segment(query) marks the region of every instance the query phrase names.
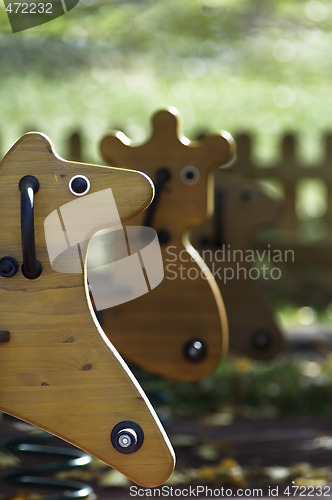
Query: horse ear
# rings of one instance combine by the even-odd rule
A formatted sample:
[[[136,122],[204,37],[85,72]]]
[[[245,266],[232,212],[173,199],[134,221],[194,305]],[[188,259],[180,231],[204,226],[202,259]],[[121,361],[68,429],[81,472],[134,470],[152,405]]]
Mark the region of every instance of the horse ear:
[[[28,132],[21,137],[10,149],[2,160],[4,164],[10,156],[11,161],[15,161],[17,156],[17,161],[25,161],[26,164],[38,160],[38,161],[43,160],[50,156],[54,158],[60,159],[54,149],[54,147],[50,139],[44,134],[37,132]]]
[[[125,155],[127,151],[127,147],[134,145],[131,140],[126,134],[121,131],[116,130],[112,130],[100,141],[100,150],[103,158],[111,165],[118,163],[116,160],[117,154]],[[115,151],[115,161],[113,157]]]
[[[231,135],[227,131],[222,131],[218,134],[219,133],[208,135],[197,141],[196,146],[201,148],[204,156],[210,160],[202,164],[201,168],[205,168],[206,170],[210,170],[214,167],[220,166],[224,167],[228,164],[233,160],[234,160],[236,151],[235,142]]]

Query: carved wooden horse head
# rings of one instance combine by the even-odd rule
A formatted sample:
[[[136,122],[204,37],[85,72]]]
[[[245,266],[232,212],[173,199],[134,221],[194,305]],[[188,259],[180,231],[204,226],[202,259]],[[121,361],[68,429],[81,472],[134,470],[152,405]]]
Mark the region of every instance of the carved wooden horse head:
[[[105,160],[113,165],[139,169],[147,173],[155,182],[156,196],[146,213],[135,218],[134,223],[143,226],[152,226],[157,232],[162,249],[165,274],[163,282],[147,294],[121,306],[103,310],[101,322],[104,330],[121,354],[127,359],[154,373],[181,380],[195,380],[207,375],[216,367],[227,351],[228,337],[226,317],[219,289],[210,271],[188,240],[188,228],[200,224],[213,209],[213,183],[212,168],[226,164],[234,155],[234,142],[228,133],[215,134],[200,141],[191,141],[182,135],[178,113],[173,107],[156,112],[152,120],[152,135],[143,145],[134,145],[123,133],[114,131],[106,136],[101,143],[101,152]]]
[[[217,171],[215,175],[215,211],[213,217],[203,225],[194,230],[192,236],[194,244],[203,251],[203,257],[211,250],[216,279],[222,291],[228,318],[230,351],[258,359],[270,359],[282,350],[283,344],[282,336],[271,311],[255,282],[250,277],[250,263],[246,262],[245,257],[251,259],[252,251],[251,240],[256,230],[265,226],[273,225],[277,220],[281,212],[282,205],[281,200],[266,194],[257,182],[229,172]]]
[[[171,474],[174,464],[174,455],[167,437],[143,392],[123,361],[104,334],[95,318],[87,289],[86,274],[76,264],[81,260],[84,265],[84,252],[75,243],[86,241],[108,221],[98,219],[98,215],[105,207],[98,207],[98,193],[112,192],[121,220],[126,220],[148,206],[153,196],[153,188],[149,179],[140,172],[68,162],[56,155],[48,138],[38,133],[30,133],[23,136],[9,151],[0,165],[0,211],[2,219],[0,245],[0,306],[1,310],[0,361],[1,384],[0,391],[0,409],[46,430],[94,455],[141,485],[154,486],[163,483]],[[65,256],[71,248],[75,248],[75,257],[71,262],[74,268],[63,273],[56,270],[56,255],[59,248]],[[91,196],[94,201],[94,212],[76,210],[75,202]],[[88,229],[82,233],[89,220]]]

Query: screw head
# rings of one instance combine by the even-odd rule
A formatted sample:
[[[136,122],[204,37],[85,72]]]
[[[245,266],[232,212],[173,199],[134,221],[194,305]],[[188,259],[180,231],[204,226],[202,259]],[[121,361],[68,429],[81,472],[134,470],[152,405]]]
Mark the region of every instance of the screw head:
[[[184,354],[187,359],[192,362],[199,362],[203,360],[206,356],[206,347],[204,343],[200,340],[198,339],[191,339],[185,344],[184,349]]]
[[[117,451],[121,453],[128,454],[136,452],[142,445],[144,440],[144,434],[142,429],[139,425],[134,422],[128,421],[124,421],[117,424],[113,429],[111,433],[111,442],[113,446]]]
[[[121,448],[129,448],[135,446],[137,442],[137,435],[135,431],[133,429],[127,428],[128,429],[124,429],[118,433],[117,440],[118,443]]]

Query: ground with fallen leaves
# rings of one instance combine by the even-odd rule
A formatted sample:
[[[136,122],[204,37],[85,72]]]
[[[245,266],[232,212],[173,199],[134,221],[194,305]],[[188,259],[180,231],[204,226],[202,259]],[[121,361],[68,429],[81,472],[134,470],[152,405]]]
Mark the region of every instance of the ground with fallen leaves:
[[[181,384],[150,377],[141,373],[139,377],[163,421],[177,455],[176,469],[166,485],[180,491],[187,487],[205,486],[213,490],[223,487],[231,489],[235,498],[239,489],[254,490],[258,488],[262,493],[261,497],[268,497],[271,489],[278,488],[278,497],[289,498],[287,487],[314,488],[315,493],[324,490],[324,497],[330,497],[330,484],[332,492],[332,423],[331,416],[332,356],[321,356],[321,343],[318,349],[312,349],[310,356],[299,356],[290,351],[286,356],[272,363],[258,364],[242,358],[228,359],[213,376],[194,384]],[[68,479],[81,481],[93,486],[97,500],[129,499],[132,483],[120,473],[107,467],[98,460],[93,459],[90,465],[83,468],[63,471],[56,474],[57,479]],[[41,457],[30,457],[8,452],[3,443],[11,438],[38,432],[35,428],[4,415],[0,421],[0,437],[1,441],[0,466],[3,475],[8,471],[40,463]],[[0,483],[0,500],[40,500],[46,497],[36,490],[9,485],[3,479]],[[150,491],[145,497],[158,494]],[[64,446],[59,439],[58,446]]]

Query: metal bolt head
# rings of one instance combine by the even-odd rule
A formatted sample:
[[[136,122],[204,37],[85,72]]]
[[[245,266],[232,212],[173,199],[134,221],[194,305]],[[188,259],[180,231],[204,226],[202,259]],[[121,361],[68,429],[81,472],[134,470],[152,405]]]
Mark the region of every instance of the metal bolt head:
[[[7,256],[0,259],[0,275],[4,277],[10,277],[14,275],[17,272],[18,268],[18,264],[15,258]]]
[[[126,449],[135,446],[137,442],[137,435],[135,431],[133,429],[127,428],[128,429],[124,429],[118,433],[117,441],[120,447]]]
[[[113,446],[117,451],[121,453],[128,454],[136,452],[142,445],[144,440],[144,434],[142,429],[139,425],[134,422],[128,421],[124,421],[117,424],[113,429],[111,433],[111,442]]]
[[[184,354],[187,359],[192,362],[199,362],[203,360],[206,356],[206,348],[204,343],[198,339],[192,339],[185,344],[184,349]]]

